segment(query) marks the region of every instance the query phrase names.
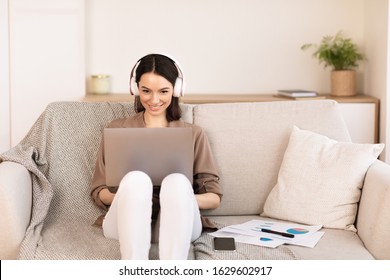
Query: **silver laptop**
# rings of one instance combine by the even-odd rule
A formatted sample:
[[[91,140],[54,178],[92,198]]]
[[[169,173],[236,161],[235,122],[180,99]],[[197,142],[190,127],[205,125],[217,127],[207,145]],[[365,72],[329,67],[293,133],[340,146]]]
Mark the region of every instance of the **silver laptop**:
[[[183,173],[193,184],[193,155],[192,128],[104,128],[104,150],[106,173],[106,185],[109,187],[117,187],[124,176],[131,171],[143,171],[151,177],[153,185],[161,185],[162,180],[168,175],[172,173]]]

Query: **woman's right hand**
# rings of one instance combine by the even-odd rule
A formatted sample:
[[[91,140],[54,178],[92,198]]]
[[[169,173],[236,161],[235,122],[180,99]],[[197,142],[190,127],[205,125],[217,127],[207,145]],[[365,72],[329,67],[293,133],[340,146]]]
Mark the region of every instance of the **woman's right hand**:
[[[111,205],[112,202],[115,195],[115,193],[111,193],[108,189],[109,188],[103,188],[99,193],[99,197],[100,199],[104,204],[108,206]]]

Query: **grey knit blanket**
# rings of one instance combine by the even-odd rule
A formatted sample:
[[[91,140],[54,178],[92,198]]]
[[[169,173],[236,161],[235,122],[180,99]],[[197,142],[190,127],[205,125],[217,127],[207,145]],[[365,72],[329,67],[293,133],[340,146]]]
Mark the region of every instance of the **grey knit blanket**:
[[[89,188],[103,129],[112,119],[127,117],[133,114],[133,105],[125,103],[93,103],[71,102],[60,102],[50,104],[42,114],[22,141],[12,149],[0,155],[0,161],[11,161],[19,163],[26,167],[31,173],[33,188],[33,201],[31,221],[21,245],[20,259],[50,259],[119,258],[118,245],[113,241],[103,238],[100,230],[91,226],[96,218],[102,213],[93,203],[89,194]],[[101,254],[96,254],[100,249],[107,250]]]
[[[102,214],[101,210],[94,204],[90,196],[90,184],[101,139],[103,129],[111,120],[128,117],[134,114],[133,105],[128,103],[94,103],[72,102],[59,102],[50,104],[42,114],[22,141],[12,149],[0,155],[0,161],[14,161],[24,166],[30,171],[32,178],[33,198],[32,217],[21,245],[19,259],[120,259],[119,245],[118,241],[105,238],[101,228],[93,226],[95,219]],[[239,244],[235,253],[215,253],[212,249],[211,236],[205,233],[193,244],[191,257],[198,259],[296,259],[295,255],[287,248],[283,247],[276,249],[263,248],[246,244]],[[183,107],[183,120],[192,122],[192,107],[187,105]],[[154,244],[149,254],[151,259],[158,259],[158,253]]]

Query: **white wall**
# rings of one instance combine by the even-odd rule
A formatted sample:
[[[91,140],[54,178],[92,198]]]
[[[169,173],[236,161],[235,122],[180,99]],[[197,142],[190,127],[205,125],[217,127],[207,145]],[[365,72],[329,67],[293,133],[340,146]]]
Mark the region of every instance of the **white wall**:
[[[50,102],[65,100],[76,100],[83,96],[85,91],[84,22],[84,0],[9,0],[10,49],[10,90],[12,127],[11,132],[11,145],[15,145],[23,138],[40,114]]]
[[[362,46],[364,39],[364,0],[227,0],[202,0],[194,1],[168,0],[164,1],[152,0],[86,0],[86,40],[87,48],[86,59],[87,75],[103,73],[112,75],[112,93],[128,93],[128,76],[131,68],[138,58],[150,52],[161,52],[169,54],[181,64],[187,79],[187,92],[194,93],[274,93],[277,89],[299,87],[326,92],[330,91],[329,71],[325,71],[312,56],[312,51],[303,52],[299,49],[303,43],[318,43],[324,35],[330,35],[342,30]],[[360,76],[358,88],[362,92],[364,79]]]
[[[379,131],[380,137],[379,141],[385,143],[387,147],[381,155],[381,159],[390,162],[390,139],[389,135],[390,131],[389,127],[390,123],[389,114],[390,99],[388,98],[389,90],[389,66],[388,61],[390,57],[388,56],[389,50],[389,46],[388,42],[389,38],[388,34],[389,30],[388,5],[388,0],[366,0],[365,7],[365,52],[367,56],[367,60],[365,68],[365,93],[380,98],[380,126]]]
[[[8,1],[2,0],[0,2],[0,66],[0,153],[10,148],[10,111],[9,104],[10,100],[9,91],[9,51],[8,14]]]
[[[385,154],[383,158],[387,163],[390,163],[390,97],[389,99],[390,93],[390,38],[390,19],[389,15],[390,11],[390,6],[387,0],[386,0],[387,8],[387,41],[386,39],[387,47],[387,66],[386,71],[387,69],[386,78],[386,96],[384,99],[384,106],[385,113],[380,117],[384,119],[381,123],[381,129],[382,135],[385,135],[383,142],[386,143]]]

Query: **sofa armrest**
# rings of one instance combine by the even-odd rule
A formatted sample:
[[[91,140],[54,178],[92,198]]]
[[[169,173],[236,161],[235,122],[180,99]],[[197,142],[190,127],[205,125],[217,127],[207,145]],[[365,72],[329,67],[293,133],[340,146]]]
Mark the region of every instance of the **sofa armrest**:
[[[1,215],[0,224],[0,259],[15,259],[19,252],[20,244],[25,235],[26,229],[29,224],[31,216],[32,200],[32,184],[31,175],[25,167],[17,163],[11,162],[2,162],[0,165],[0,211]]]
[[[368,170],[365,178],[357,219],[357,226],[358,234],[366,247],[376,259],[390,259],[390,175],[390,165],[378,160],[371,165],[371,166]]]

